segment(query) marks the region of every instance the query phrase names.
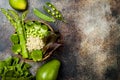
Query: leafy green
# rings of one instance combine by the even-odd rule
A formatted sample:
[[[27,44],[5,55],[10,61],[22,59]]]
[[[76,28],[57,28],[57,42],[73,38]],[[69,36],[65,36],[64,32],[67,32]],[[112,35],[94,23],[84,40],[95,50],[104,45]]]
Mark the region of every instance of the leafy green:
[[[21,46],[18,44],[12,46],[12,51],[16,54],[20,53],[21,51]]]
[[[18,78],[8,77],[3,77],[2,80],[33,80],[33,77],[26,77],[28,78],[22,77]]]
[[[11,42],[14,44],[18,44],[19,40],[19,38],[17,34],[12,34],[10,38]]]
[[[29,70],[30,66],[31,67],[29,64],[22,62],[20,62],[19,58],[15,57],[10,57],[4,60],[1,60],[0,63],[0,75],[2,78],[2,80],[33,80],[34,77],[32,75]]]
[[[40,30],[41,32],[42,37],[48,36],[49,34],[48,27],[46,25],[42,25]]]
[[[33,50],[31,54],[31,58],[35,61],[38,61],[42,60],[43,55],[41,50]]]

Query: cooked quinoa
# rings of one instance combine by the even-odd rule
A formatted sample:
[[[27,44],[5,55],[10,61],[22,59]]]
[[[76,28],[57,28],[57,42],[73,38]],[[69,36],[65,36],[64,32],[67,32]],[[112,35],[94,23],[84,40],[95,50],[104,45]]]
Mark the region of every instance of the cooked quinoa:
[[[33,50],[37,50],[38,48],[38,50],[42,49],[45,45],[45,44],[41,38],[39,37],[37,37],[29,36],[27,39],[26,45],[29,52],[31,52]]]

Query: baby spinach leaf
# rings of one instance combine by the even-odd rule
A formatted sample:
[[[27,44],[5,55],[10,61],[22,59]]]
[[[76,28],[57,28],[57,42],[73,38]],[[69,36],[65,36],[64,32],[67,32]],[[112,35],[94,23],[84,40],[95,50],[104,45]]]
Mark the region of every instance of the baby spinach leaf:
[[[11,40],[13,44],[18,44],[19,40],[19,38],[17,34],[12,34],[10,38],[10,40]]]
[[[20,53],[21,51],[21,46],[18,44],[16,44],[12,46],[12,51],[16,54]]]
[[[31,54],[31,56],[34,61],[38,61],[42,60],[42,57],[43,55],[41,50],[33,50]]]

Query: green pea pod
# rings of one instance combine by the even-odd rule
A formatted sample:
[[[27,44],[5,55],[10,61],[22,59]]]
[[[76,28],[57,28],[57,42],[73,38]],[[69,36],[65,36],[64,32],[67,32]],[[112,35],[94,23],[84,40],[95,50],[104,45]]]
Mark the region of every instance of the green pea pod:
[[[33,11],[35,15],[41,19],[42,19],[49,22],[55,22],[55,19],[48,16],[39,11],[38,9],[34,8]]]
[[[57,10],[55,6],[51,3],[50,2],[46,2],[46,5],[50,7],[51,8],[53,9],[51,10]]]
[[[52,3],[48,2],[46,2],[46,6],[43,6],[44,11],[48,13],[50,15],[54,17],[55,19],[60,20],[64,22],[66,22],[64,19],[63,15],[61,13]]]
[[[36,80],[56,80],[57,78],[58,73],[59,71],[60,65],[60,61],[56,59],[55,59],[53,60],[52,60],[47,63],[43,65],[39,68],[38,69],[36,75]]]

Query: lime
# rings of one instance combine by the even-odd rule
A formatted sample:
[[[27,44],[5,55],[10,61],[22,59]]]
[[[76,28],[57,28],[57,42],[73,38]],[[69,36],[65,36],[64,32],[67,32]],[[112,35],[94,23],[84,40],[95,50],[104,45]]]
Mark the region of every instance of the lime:
[[[9,3],[11,7],[17,10],[25,10],[27,7],[27,0],[9,0]]]

